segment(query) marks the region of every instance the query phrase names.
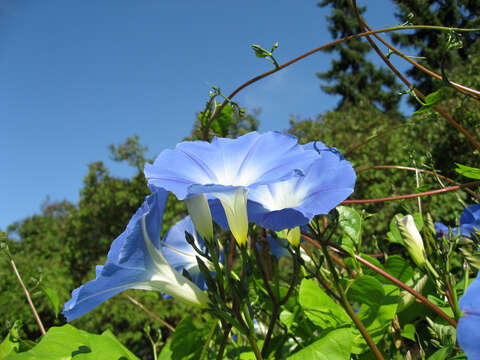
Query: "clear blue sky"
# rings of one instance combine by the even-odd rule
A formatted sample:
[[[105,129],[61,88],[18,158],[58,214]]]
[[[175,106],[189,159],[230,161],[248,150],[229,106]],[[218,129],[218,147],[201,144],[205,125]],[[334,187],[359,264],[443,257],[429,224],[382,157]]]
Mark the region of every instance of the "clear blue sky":
[[[211,84],[219,86],[226,94],[251,77],[270,69],[269,62],[255,57],[248,45],[259,44],[267,48],[278,40],[277,56],[281,63],[330,40],[325,17],[329,10],[317,8],[316,1],[296,1],[292,0],[227,2],[218,0],[198,1],[121,0],[79,1],[50,0],[34,1],[0,0],[0,165],[0,228],[37,212],[48,194],[52,201],[66,199],[76,203],[89,162],[103,160],[115,175],[129,177],[133,172],[125,165],[113,163],[109,157],[108,144],[121,142],[128,136],[138,134],[152,157],[167,147],[172,147],[189,133],[196,113],[203,108]],[[323,94],[314,72],[328,69],[332,54],[319,53],[245,90],[235,100],[248,109],[262,107],[261,131],[287,129],[289,115],[314,116],[335,106],[336,98]],[[365,17],[374,28],[397,24],[390,1],[376,0],[367,2],[370,8]]]

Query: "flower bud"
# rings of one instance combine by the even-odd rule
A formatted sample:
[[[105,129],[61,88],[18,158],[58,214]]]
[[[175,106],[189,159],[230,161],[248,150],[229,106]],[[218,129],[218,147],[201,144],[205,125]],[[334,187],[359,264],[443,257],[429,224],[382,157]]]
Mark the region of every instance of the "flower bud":
[[[423,240],[415,224],[414,219],[411,215],[407,215],[397,221],[398,226],[401,232],[407,249],[413,261],[422,269],[426,264],[426,260],[425,251],[424,247]]]
[[[185,203],[195,228],[195,229],[205,241],[213,241],[213,228],[211,212],[205,194],[195,196],[185,199]]]

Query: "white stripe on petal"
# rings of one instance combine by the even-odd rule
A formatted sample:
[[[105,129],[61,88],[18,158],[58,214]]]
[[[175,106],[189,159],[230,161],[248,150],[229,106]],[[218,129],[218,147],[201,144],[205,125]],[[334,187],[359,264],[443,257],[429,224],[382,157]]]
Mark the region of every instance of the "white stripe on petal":
[[[247,203],[248,189],[240,187],[230,192],[225,192],[211,193],[220,200],[224,209],[230,229],[237,242],[240,246],[244,245],[247,241],[248,228]]]
[[[193,223],[196,230],[205,241],[213,241],[213,229],[212,218],[209,206],[205,194],[195,196],[185,199],[185,203]]]
[[[141,221],[143,237],[149,254],[155,266],[156,271],[152,271],[152,276],[149,283],[145,286],[151,286],[161,292],[163,292],[187,303],[205,308],[208,302],[208,297],[199,287],[175,270],[167,261],[161,251],[158,250],[153,244],[148,234],[146,227],[146,214],[144,214]]]

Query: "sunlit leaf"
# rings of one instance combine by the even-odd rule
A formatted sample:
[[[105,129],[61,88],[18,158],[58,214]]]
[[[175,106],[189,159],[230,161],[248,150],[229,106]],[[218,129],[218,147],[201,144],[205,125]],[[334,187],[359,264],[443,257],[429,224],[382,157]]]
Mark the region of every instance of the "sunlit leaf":
[[[467,166],[457,163],[456,162],[457,168],[454,170],[458,173],[468,178],[475,179],[480,179],[480,169]]]
[[[80,330],[68,324],[60,327],[51,327],[47,333],[35,347],[28,351],[16,354],[12,353],[5,358],[5,360],[25,360],[29,359],[42,360],[69,360],[73,358],[76,360],[107,360],[116,359],[131,360],[139,358],[134,355],[117,340],[110,330],[107,330],[100,335],[91,334],[85,331]]]
[[[339,328],[320,335],[320,339],[287,358],[291,360],[320,359],[339,360],[346,360],[350,359],[352,342],[353,335],[349,328]]]

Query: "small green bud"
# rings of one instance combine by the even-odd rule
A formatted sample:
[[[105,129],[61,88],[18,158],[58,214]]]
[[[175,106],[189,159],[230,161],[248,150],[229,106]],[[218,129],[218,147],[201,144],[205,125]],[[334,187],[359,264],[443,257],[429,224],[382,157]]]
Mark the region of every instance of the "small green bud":
[[[407,249],[413,261],[422,269],[426,264],[426,258],[423,240],[415,224],[414,219],[411,215],[407,215],[400,219],[397,219],[397,223],[399,228],[401,232]]]
[[[205,241],[213,241],[213,227],[211,213],[205,194],[195,196],[185,199],[185,203],[193,223],[196,230]]]
[[[289,229],[285,229],[278,232],[277,231],[277,236],[280,238],[287,239],[290,244],[295,247],[297,247],[300,245],[301,235],[300,227],[298,225],[297,227]]]

